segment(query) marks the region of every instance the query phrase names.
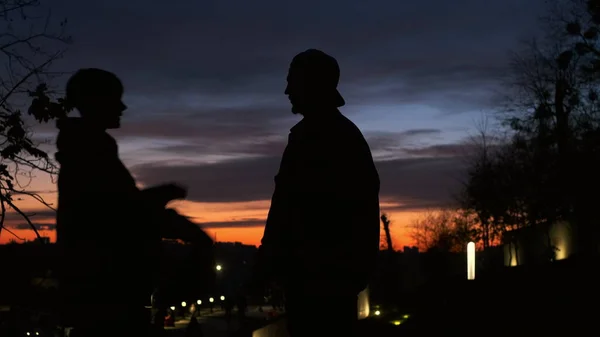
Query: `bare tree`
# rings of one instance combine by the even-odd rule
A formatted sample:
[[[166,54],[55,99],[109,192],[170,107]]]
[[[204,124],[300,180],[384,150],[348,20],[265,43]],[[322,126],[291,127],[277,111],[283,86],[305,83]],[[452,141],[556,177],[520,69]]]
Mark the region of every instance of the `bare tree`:
[[[464,212],[450,209],[440,209],[442,210],[429,211],[409,225],[410,235],[420,249],[427,251],[435,249],[436,250],[446,252],[463,252],[466,248],[466,244],[470,241],[477,241],[477,223],[474,216]]]
[[[391,221],[386,213],[382,213],[381,216],[381,220],[383,225],[386,243],[387,250],[390,251],[394,251],[391,235],[390,228]]]
[[[569,194],[568,204],[571,221],[578,227],[578,242],[582,253],[597,254],[600,238],[600,227],[596,224],[597,212],[597,205],[594,198],[589,198],[588,195],[598,190],[600,183],[597,173],[600,167],[600,102],[598,88],[600,81],[600,0],[569,0],[570,10],[567,15],[560,16],[562,32],[567,34],[572,40],[571,48],[563,52],[564,58],[574,64],[573,60],[579,61],[576,75],[584,86],[579,89],[583,110],[571,126],[570,143],[566,143],[565,150],[566,156],[561,156],[561,161],[565,172],[571,176],[570,185],[566,182],[562,182],[572,190],[565,189]],[[566,171],[571,167],[571,172]]]
[[[0,23],[4,24],[0,31],[0,55],[3,59],[4,68],[0,72],[0,232],[4,227],[7,211],[12,210],[22,216],[39,238],[41,237],[28,215],[15,205],[16,196],[27,196],[33,198],[46,207],[53,208],[40,195],[27,190],[28,183],[23,183],[19,178],[33,179],[35,171],[41,171],[51,174],[56,174],[56,166],[46,153],[32,139],[32,133],[25,123],[23,111],[31,97],[35,98],[34,103],[28,111],[38,122],[46,122],[66,112],[61,102],[51,104],[47,95],[52,93],[45,84],[60,73],[50,72],[50,65],[62,56],[71,40],[65,33],[66,20],[54,23],[49,11],[45,10],[41,0],[0,0]]]
[[[467,173],[461,181],[463,187],[455,198],[464,217],[476,222],[477,238],[485,249],[497,243],[503,231],[503,222],[506,212],[505,197],[505,181],[511,178],[510,174],[504,173],[501,168],[503,154],[511,140],[512,134],[501,127],[491,127],[489,116],[485,115],[477,124],[477,132],[471,136],[470,151],[467,157]]]
[[[523,50],[513,55],[507,91],[507,107],[501,117],[511,136],[491,157],[485,149],[470,167],[468,181],[465,185],[465,208],[476,210],[485,228],[487,220],[498,233],[526,226],[545,228],[549,247],[551,243],[547,225],[563,220],[577,226],[582,246],[591,251],[596,250],[600,229],[595,223],[596,203],[588,196],[600,187],[600,180],[597,175],[600,152],[600,101],[598,97],[598,85],[600,78],[599,28],[600,22],[600,0],[561,0],[553,3],[554,7],[542,21],[543,35],[525,44]],[[483,140],[482,149],[488,147]],[[488,241],[484,232],[484,243]]]

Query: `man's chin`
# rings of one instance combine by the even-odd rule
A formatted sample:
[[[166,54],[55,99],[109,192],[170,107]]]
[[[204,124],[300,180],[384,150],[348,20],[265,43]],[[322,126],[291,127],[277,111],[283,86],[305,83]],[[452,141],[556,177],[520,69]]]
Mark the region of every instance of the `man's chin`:
[[[292,113],[295,114],[302,114],[302,109],[300,107],[296,106],[293,105],[291,109]]]
[[[116,121],[112,123],[110,123],[107,127],[107,129],[116,129],[120,128],[121,124],[120,126],[120,121]]]

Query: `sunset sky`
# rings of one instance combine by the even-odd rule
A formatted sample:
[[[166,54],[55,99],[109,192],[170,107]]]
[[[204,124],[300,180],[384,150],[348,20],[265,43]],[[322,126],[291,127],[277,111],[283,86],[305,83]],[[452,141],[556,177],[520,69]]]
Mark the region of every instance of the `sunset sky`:
[[[341,111],[359,126],[370,143],[381,178],[382,210],[391,214],[396,249],[410,243],[405,226],[426,209],[447,205],[457,191],[464,167],[462,146],[475,131],[478,122],[497,107],[510,51],[519,48],[518,42],[535,34],[543,0],[509,0],[489,2],[479,0],[365,1],[214,0],[161,2],[104,0],[100,2],[65,0],[50,0],[53,18],[66,17],[74,42],[63,59],[54,65],[54,70],[71,71],[84,67],[100,67],[119,74],[125,85],[124,101],[128,106],[120,130],[111,133],[119,140],[121,157],[142,186],[173,181],[189,186],[189,200],[172,204],[223,241],[239,241],[250,244],[259,244],[274,185],[273,181],[289,130],[300,118],[292,114],[284,92],[288,65],[294,55],[309,48],[318,48],[337,58],[341,68],[340,91],[348,103]],[[53,237],[54,213],[29,200],[19,202],[29,211],[36,224],[46,224],[44,234]],[[28,188],[42,192],[48,201],[56,203],[55,186],[50,177],[39,172]],[[44,148],[54,153],[54,123],[35,127],[36,139],[49,142]],[[32,239],[34,234],[13,214],[6,225],[20,237]],[[14,237],[4,230],[0,236],[2,244]],[[58,78],[55,84],[63,87],[67,78]]]

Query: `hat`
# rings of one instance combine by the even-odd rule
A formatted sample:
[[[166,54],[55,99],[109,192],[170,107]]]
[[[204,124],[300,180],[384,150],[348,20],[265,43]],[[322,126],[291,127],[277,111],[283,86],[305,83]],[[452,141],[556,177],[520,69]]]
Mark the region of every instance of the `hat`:
[[[318,85],[326,91],[330,91],[336,107],[340,107],[345,105],[345,101],[344,99],[337,89],[340,75],[340,68],[335,58],[317,49],[309,49],[293,57],[290,67],[290,70],[297,70],[302,72],[305,79]]]

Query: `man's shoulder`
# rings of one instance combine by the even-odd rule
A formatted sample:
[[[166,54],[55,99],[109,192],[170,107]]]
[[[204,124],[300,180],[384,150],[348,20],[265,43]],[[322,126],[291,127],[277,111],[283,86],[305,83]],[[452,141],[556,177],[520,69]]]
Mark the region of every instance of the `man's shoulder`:
[[[291,128],[290,131],[288,142],[301,146],[311,144],[318,144],[318,147],[325,149],[333,146],[339,150],[348,148],[355,150],[361,148],[369,147],[362,132],[357,125],[348,118],[340,113],[332,118],[312,121],[308,122],[304,119]]]
[[[359,128],[355,123],[345,116],[340,114],[340,116],[331,122],[327,127],[325,131],[327,138],[339,145],[350,146],[357,146],[365,142],[365,139],[362,132]]]
[[[302,119],[292,127],[290,129],[290,134],[297,134],[303,132],[305,129],[305,125],[306,123],[304,119]]]
[[[349,134],[358,135],[362,136],[362,133],[355,123],[341,113],[336,114],[325,118],[315,119],[310,121],[303,119],[296,124],[290,129],[290,133],[294,134],[311,133],[309,134],[320,133],[336,133],[345,132]]]

